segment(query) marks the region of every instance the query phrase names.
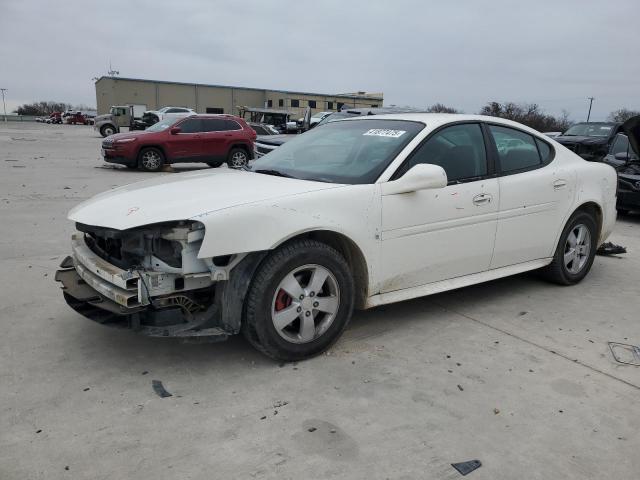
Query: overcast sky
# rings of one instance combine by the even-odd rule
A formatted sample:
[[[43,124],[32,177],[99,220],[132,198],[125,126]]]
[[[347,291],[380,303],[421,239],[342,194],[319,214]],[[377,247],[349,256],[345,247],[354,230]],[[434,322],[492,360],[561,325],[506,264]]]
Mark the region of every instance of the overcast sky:
[[[361,91],[384,92],[385,103],[421,107],[440,102],[474,114],[488,101],[536,102],[551,114],[567,109],[577,121],[586,117],[589,96],[595,97],[592,120],[604,119],[610,111],[623,107],[640,109],[640,81],[638,0],[535,0],[527,3],[515,0],[462,0],[450,1],[404,0],[233,0],[174,1],[0,0],[0,87],[7,88],[7,108],[42,99],[96,105],[93,77],[107,74],[109,60],[122,77],[129,77],[330,93]]]

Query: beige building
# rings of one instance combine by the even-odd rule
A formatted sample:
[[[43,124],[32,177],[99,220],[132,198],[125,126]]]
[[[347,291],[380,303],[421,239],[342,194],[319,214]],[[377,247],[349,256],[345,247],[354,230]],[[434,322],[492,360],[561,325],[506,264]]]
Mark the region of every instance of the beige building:
[[[325,94],[240,87],[173,82],[103,76],[95,82],[98,115],[107,113],[112,105],[144,105],[147,110],[156,110],[165,106],[187,107],[192,108],[199,113],[225,113],[238,114],[237,106],[241,106],[287,110],[301,116],[306,108],[310,106],[312,113],[323,111],[338,111],[344,105],[357,108],[379,107],[383,106],[383,94],[362,92],[341,94]]]

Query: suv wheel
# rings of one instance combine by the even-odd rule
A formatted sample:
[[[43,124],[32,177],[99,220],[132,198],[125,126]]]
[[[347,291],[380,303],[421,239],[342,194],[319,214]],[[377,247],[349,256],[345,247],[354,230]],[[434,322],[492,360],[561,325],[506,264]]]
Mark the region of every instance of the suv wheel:
[[[339,337],[352,316],[354,300],[354,283],[347,263],[337,251],[325,244],[311,240],[298,240],[277,249],[266,258],[255,274],[247,296],[243,321],[243,333],[250,343],[260,351],[275,359],[289,361],[299,360],[319,354],[331,346]]]
[[[227,165],[232,168],[241,168],[247,164],[249,159],[247,152],[243,148],[236,148],[231,149],[228,155],[227,160]]]
[[[145,148],[141,150],[138,159],[138,164],[143,170],[150,171],[159,171],[162,167],[164,163],[164,155],[159,149],[155,148]]]
[[[564,285],[571,285],[580,282],[588,273],[594,260],[597,247],[598,234],[597,225],[592,215],[583,211],[578,211],[571,217],[564,229],[554,255],[552,263],[542,270],[545,277],[552,282]]]

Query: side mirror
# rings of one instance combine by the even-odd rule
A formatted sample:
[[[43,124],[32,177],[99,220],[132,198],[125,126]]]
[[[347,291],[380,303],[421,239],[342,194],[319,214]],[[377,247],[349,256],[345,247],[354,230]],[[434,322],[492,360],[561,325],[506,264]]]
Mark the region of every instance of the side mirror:
[[[614,158],[618,160],[627,161],[629,160],[629,154],[625,152],[619,152],[614,155]]]
[[[387,182],[381,185],[383,195],[392,195],[408,193],[428,189],[437,189],[446,187],[448,182],[446,173],[442,167],[430,164],[417,164],[408,171],[401,177],[396,180]]]
[[[170,133],[173,135],[179,134],[181,132],[181,128],[179,127],[173,127],[170,129]]]

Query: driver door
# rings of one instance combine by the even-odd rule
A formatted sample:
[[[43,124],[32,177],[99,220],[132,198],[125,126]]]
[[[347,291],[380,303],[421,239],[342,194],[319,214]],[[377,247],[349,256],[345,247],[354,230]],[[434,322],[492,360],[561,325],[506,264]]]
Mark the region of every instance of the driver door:
[[[381,293],[389,292],[485,271],[489,268],[493,252],[496,231],[499,194],[498,181],[494,176],[485,145],[484,134],[479,123],[465,123],[448,126],[435,133],[419,146],[393,176],[392,180],[400,177],[413,166],[419,163],[435,164],[443,167],[450,183],[445,188],[382,196],[382,211],[381,258],[382,276]]]
[[[189,162],[195,162],[200,161],[204,154],[203,151],[202,128],[202,120],[197,118],[188,118],[174,126],[180,128],[180,132],[176,134],[171,134],[169,129],[167,145],[167,149],[169,153],[169,157],[174,161]]]

